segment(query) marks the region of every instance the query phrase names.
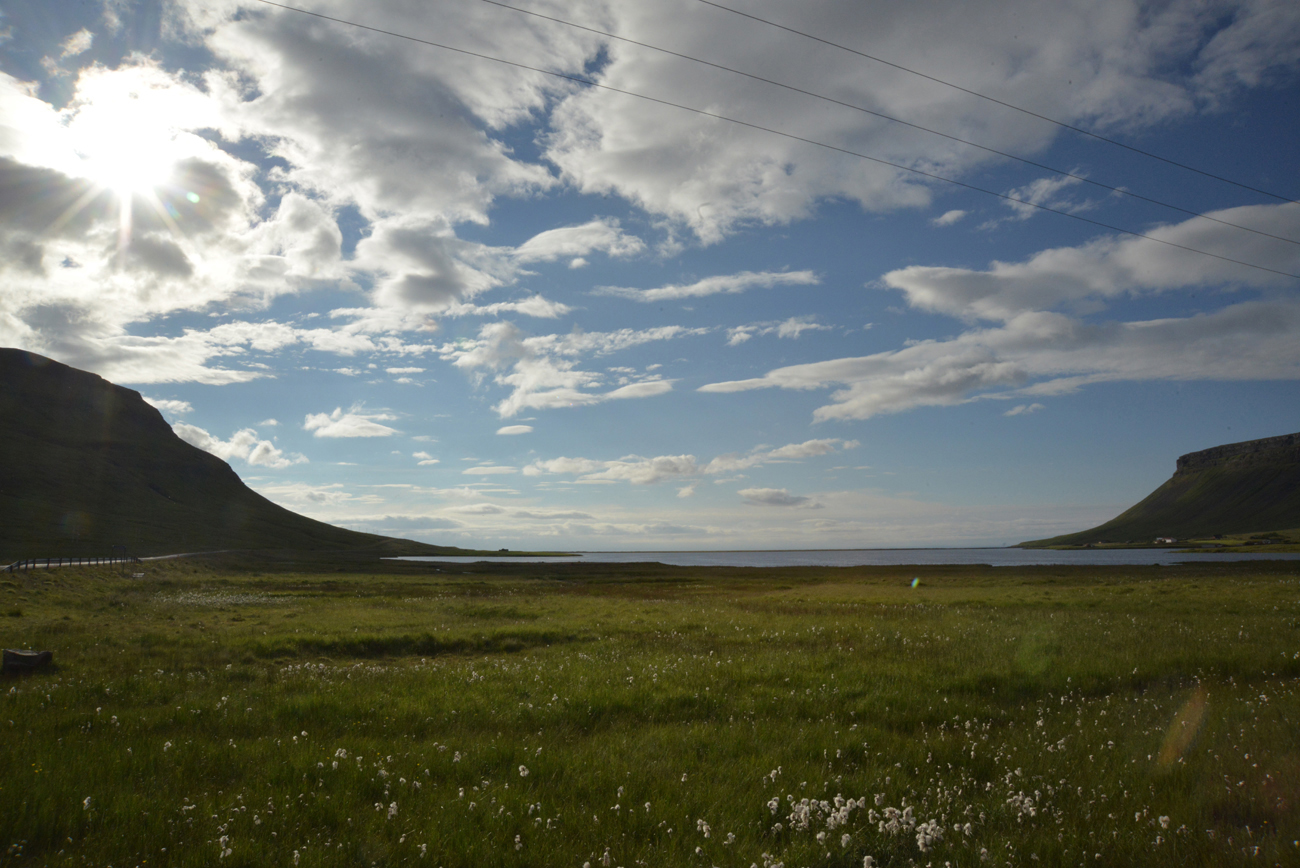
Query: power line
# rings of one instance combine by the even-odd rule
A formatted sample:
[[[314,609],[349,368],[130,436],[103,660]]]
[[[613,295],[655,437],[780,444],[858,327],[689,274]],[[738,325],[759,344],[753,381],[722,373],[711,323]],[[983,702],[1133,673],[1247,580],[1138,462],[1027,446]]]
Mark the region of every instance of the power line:
[[[895,117],[881,112],[721,64],[538,12],[510,5],[498,0],[479,0],[483,3],[641,47],[717,69],[850,109],[1007,158],[1114,193],[1166,208],[1177,212],[1287,243],[1300,245],[1300,240],[1280,236],[1212,216],[1088,178],[1083,175],[1061,169]]]
[[[1070,124],[919,71],[785,25],[708,0],[697,0],[704,4],[827,45],[980,98],[1086,136],[1203,176],[1288,203],[1296,202],[1289,197],[1251,186],[1174,160]]]
[[[1170,247],[1281,276],[1300,280],[1300,275],[1246,262],[1116,226],[1058,209],[859,152],[712,112],[596,82],[577,75],[550,70],[515,61],[375,27],[268,0],[255,0],[262,4],[340,24],[521,69],[566,80],[589,87],[639,99],[771,134],[908,172],[1093,225],[1118,233],[1159,243]]]

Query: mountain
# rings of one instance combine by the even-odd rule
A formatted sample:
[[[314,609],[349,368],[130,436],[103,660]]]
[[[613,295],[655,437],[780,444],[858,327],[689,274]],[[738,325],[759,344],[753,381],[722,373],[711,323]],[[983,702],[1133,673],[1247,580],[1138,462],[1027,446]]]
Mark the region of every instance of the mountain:
[[[1120,543],[1150,543],[1160,536],[1179,540],[1248,533],[1259,533],[1300,528],[1300,433],[1225,445],[1180,456],[1173,476],[1144,500],[1112,520],[1088,531],[1020,544],[1025,547],[1080,545],[1103,542]]]
[[[157,410],[134,391],[27,351],[0,348],[0,564],[27,557],[109,556],[112,546],[124,546],[134,555],[241,549],[373,551],[377,554],[466,554],[463,550],[350,531],[301,516],[275,504],[248,488],[226,462],[179,439]]]

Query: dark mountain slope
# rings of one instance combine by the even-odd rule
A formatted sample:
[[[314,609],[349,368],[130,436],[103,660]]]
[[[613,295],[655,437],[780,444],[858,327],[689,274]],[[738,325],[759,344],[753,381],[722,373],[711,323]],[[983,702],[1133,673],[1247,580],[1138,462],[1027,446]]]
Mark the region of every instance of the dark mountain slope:
[[[1151,542],[1158,537],[1182,539],[1284,530],[1300,527],[1300,433],[1220,446],[1179,457],[1174,475],[1148,497],[1119,516],[1091,530],[1025,543],[1029,547],[1098,543]]]
[[[386,554],[450,554],[462,551],[341,529],[288,511],[249,489],[226,462],[179,439],[157,411],[136,392],[24,350],[0,349],[0,563],[26,557],[107,555],[112,545],[124,545],[135,555],[238,549],[368,550]]]

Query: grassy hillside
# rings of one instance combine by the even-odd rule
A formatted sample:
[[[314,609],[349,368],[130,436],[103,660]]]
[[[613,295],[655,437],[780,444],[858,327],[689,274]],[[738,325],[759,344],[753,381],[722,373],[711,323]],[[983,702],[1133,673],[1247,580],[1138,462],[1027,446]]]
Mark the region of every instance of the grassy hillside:
[[[1296,434],[1222,446],[1180,457],[1174,475],[1145,499],[1111,521],[1090,530],[1021,544],[1032,547],[1104,543],[1149,543],[1158,537],[1172,537],[1180,540],[1277,531],[1300,526],[1300,434]]]
[[[156,409],[145,403],[139,393],[37,355],[13,349],[0,349],[0,548],[0,563],[26,557],[106,555],[114,545],[126,545],[131,554],[142,555],[229,549],[351,549],[387,554],[459,554],[463,551],[342,529],[292,513],[248,489],[227,463],[178,439]]]

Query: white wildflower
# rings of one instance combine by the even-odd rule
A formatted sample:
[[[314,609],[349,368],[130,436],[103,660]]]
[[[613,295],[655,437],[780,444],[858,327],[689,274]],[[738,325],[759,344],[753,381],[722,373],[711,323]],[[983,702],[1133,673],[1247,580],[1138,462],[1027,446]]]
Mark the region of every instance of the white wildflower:
[[[530,773],[528,768],[524,765],[521,764],[519,767],[519,773],[520,777],[527,777]]]

